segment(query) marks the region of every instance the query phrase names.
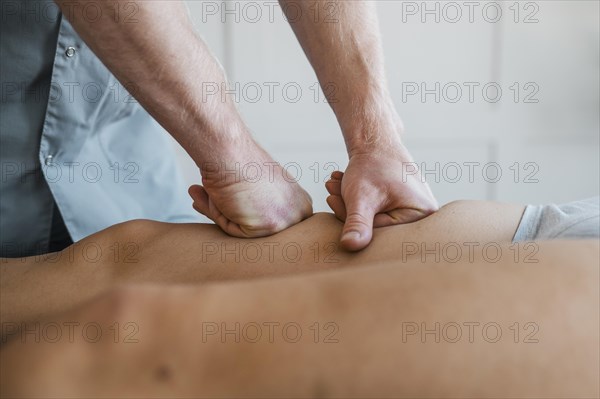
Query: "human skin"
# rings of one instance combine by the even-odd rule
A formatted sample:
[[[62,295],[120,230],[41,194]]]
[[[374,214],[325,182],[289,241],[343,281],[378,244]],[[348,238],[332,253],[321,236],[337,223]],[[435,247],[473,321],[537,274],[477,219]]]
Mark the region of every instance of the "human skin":
[[[420,251],[455,243],[466,255],[475,244],[481,248],[488,243],[505,243],[511,241],[524,209],[523,205],[475,201],[459,201],[447,205],[434,215],[413,223],[376,229],[377,241],[360,253],[347,252],[339,246],[339,237],[343,224],[331,214],[318,214],[270,238],[240,239],[228,236],[214,225],[194,224],[173,224],[150,221],[133,221],[114,226],[87,238],[58,253],[19,259],[4,259],[0,261],[0,314],[2,322],[19,326],[23,322],[34,322],[54,313],[62,312],[122,284],[147,283],[193,284],[320,271],[325,269],[362,267],[382,261],[420,259]],[[430,256],[426,260],[436,260]]]
[[[80,0],[56,0],[62,11],[86,43],[120,81],[136,89],[131,93],[147,111],[177,140],[196,162],[202,175],[202,184],[190,188],[197,201],[197,210],[211,219],[228,234],[238,237],[261,237],[280,231],[312,215],[311,197],[295,182],[289,181],[280,165],[253,140],[230,95],[221,92],[227,89],[226,78],[219,64],[194,30],[182,1]],[[323,87],[334,86],[336,90],[335,101],[330,101],[345,139],[350,159],[341,197],[349,209],[342,245],[351,250],[361,250],[371,241],[374,214],[382,214],[387,225],[415,221],[437,210],[438,206],[427,185],[411,174],[405,182],[400,174],[402,162],[411,162],[410,155],[400,141],[401,123],[387,91],[378,26],[373,1],[321,1],[303,0],[294,2],[294,9],[300,8],[303,17],[289,20]],[[256,181],[226,173],[232,170],[241,170],[246,164],[259,165],[261,178]],[[324,15],[333,6],[337,23],[330,23],[328,19],[311,17],[317,9]],[[100,8],[99,17],[91,21],[84,13],[88,3]],[[135,8],[134,20],[115,18],[116,10],[131,9]],[[218,87],[218,92],[206,95],[205,83]],[[291,1],[281,1],[283,9],[289,11]],[[386,187],[398,187],[390,191]]]
[[[80,326],[70,339],[65,331],[55,343],[45,336],[37,343],[31,333],[13,340],[0,351],[0,389],[3,397],[377,397],[582,398],[599,397],[599,349],[598,256],[600,247],[597,241],[537,242],[536,263],[513,258],[510,244],[501,245],[509,255],[491,263],[477,250],[473,259],[466,256],[455,262],[422,262],[417,256],[403,263],[398,259],[373,262],[367,267],[354,267],[309,274],[191,286],[132,286],[113,290],[78,308],[41,322]],[[80,327],[95,322],[103,332],[96,343],[97,334],[83,335]],[[117,325],[121,335],[115,335],[111,327]]]
[[[416,174],[405,174],[406,164],[416,165],[401,140],[403,125],[389,94],[375,2],[362,0],[320,0],[310,1],[280,0],[283,10],[288,12],[288,20],[314,69],[325,93],[341,127],[349,157],[349,163],[342,180],[338,198],[346,209],[341,240],[341,245],[350,250],[361,250],[371,242],[373,228],[416,221],[430,214],[439,208],[427,184]],[[298,8],[302,15],[311,17],[295,18]]]
[[[136,99],[182,146],[198,165],[202,176],[203,192],[207,193],[205,205],[212,220],[229,234],[241,237],[265,236],[277,232],[312,215],[312,202],[310,197],[296,182],[285,180],[283,169],[253,140],[232,99],[221,94],[207,95],[205,85],[210,84],[225,88],[226,78],[221,66],[194,30],[183,1],[135,1],[55,0],[62,12],[85,42],[121,83],[133,89],[131,93]],[[239,169],[250,162],[261,166],[263,178],[253,184],[234,176],[226,175],[225,171]],[[86,17],[85,11],[88,4],[99,10],[99,17],[93,20]],[[134,10],[132,18],[118,18],[118,10]]]

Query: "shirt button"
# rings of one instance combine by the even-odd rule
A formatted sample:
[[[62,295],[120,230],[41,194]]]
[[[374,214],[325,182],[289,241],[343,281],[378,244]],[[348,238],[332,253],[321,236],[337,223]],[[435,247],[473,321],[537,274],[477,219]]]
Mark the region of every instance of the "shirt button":
[[[74,56],[76,52],[76,51],[75,47],[68,47],[65,52],[66,56],[70,58]]]
[[[52,155],[48,155],[45,159],[45,165],[48,166],[52,165],[53,157]]]

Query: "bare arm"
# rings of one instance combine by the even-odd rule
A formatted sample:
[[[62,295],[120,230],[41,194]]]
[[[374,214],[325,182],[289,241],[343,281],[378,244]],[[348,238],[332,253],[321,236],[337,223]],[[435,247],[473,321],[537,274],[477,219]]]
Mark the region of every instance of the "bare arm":
[[[222,95],[222,90],[227,88],[224,72],[205,44],[195,33],[183,2],[178,0],[152,1],[113,0],[97,2],[93,0],[56,0],[62,11],[86,43],[119,80],[136,88],[135,95],[140,104],[185,148],[201,170],[204,187],[195,186],[193,190],[200,199],[197,210],[213,220],[227,233],[240,237],[254,237],[272,234],[298,222],[312,214],[311,198],[297,183],[286,181],[282,170],[265,151],[255,143],[230,97]],[[238,177],[224,174],[224,170],[235,170],[250,162],[261,166],[263,178],[249,183]],[[102,9],[97,20],[84,17],[85,5],[92,2]],[[134,3],[137,11],[133,19],[115,18],[115,9],[130,8]],[[271,198],[271,203],[265,204],[264,197]],[[208,91],[207,85],[218,91]]]
[[[338,194],[330,197],[328,202],[333,211],[346,222],[342,235],[342,245],[351,250],[359,250],[367,246],[371,240],[373,227],[412,222],[428,215],[437,210],[438,206],[429,188],[418,176],[405,173],[407,164],[413,162],[411,156],[401,142],[402,123],[395,109],[387,88],[381,42],[374,1],[362,0],[310,0],[304,1],[280,0],[283,9],[289,12],[288,18],[293,29],[316,73],[325,93],[329,93],[328,87],[332,86],[336,89],[334,97],[329,99],[343,133],[350,160]]]
[[[395,144],[397,138],[395,134],[402,126],[388,92],[378,22],[373,1],[333,1],[311,0],[298,2],[294,0],[279,0],[283,10],[288,12],[288,20],[314,69],[326,94],[331,94],[330,103],[339,121],[350,154],[361,151],[367,146],[381,141],[386,145]],[[335,92],[327,89],[327,87],[335,87]],[[379,133],[375,129],[383,129]]]
[[[50,314],[64,311],[118,285],[136,283],[175,283],[190,284],[300,273],[338,268],[360,267],[382,261],[397,260],[404,262],[420,257],[421,252],[434,249],[435,255],[427,255],[425,260],[435,262],[446,244],[456,245],[467,254],[470,243],[476,243],[480,248],[489,242],[509,242],[514,234],[524,206],[486,202],[467,201],[450,204],[434,215],[415,223],[384,228],[376,232],[378,240],[366,250],[355,254],[339,249],[339,234],[343,226],[332,214],[319,214],[272,237],[243,240],[228,236],[213,225],[187,224],[183,225],[144,221],[129,222],[115,226],[89,237],[58,253],[44,256],[0,261],[0,318],[4,324],[39,320]]]
[[[137,100],[188,152],[200,167],[207,162],[216,162],[229,153],[233,145],[246,145],[250,138],[245,125],[232,102],[226,97],[206,95],[206,83],[213,83],[220,86],[226,82],[224,72],[205,44],[195,33],[183,1],[110,1],[92,2],[98,7],[103,7],[97,20],[84,17],[83,11],[90,0],[56,0],[62,11],[85,42],[120,81],[134,84]],[[115,18],[115,10],[123,9],[125,3],[135,6],[135,14],[131,19]]]

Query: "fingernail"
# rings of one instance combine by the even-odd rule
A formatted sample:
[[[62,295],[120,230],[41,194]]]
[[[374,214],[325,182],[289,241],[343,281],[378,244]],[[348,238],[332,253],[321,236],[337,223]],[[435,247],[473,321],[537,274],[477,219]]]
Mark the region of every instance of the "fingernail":
[[[345,241],[350,241],[359,240],[360,238],[360,233],[355,231],[351,231],[351,232],[346,233],[342,236],[342,240]]]

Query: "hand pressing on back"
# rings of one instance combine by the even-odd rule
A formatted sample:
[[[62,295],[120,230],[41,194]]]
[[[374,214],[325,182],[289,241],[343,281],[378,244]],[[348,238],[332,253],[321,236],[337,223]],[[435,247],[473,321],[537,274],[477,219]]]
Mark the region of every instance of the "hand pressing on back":
[[[363,250],[372,240],[373,228],[415,222],[437,211],[439,207],[427,183],[423,182],[415,164],[404,146],[400,144],[367,153],[352,154],[346,172],[335,171],[326,185],[329,195],[327,202],[335,214],[344,224],[341,239],[342,246],[351,251]]]

